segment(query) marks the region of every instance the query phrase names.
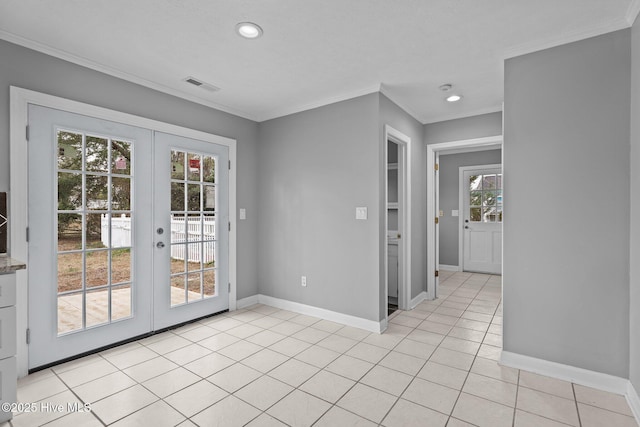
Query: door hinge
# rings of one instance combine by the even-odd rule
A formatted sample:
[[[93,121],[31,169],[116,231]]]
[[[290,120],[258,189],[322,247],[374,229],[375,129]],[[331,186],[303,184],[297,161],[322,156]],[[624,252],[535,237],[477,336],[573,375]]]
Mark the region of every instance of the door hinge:
[[[26,330],[26,344],[30,344],[30,330],[28,327]]]
[[[439,164],[437,163],[435,163],[434,168],[435,171],[438,171],[439,169]]]
[[[435,270],[435,277],[439,277],[439,271],[437,270]]]
[[[26,135],[26,140],[29,141],[29,127],[27,124],[26,128],[25,137]]]
[[[439,224],[439,218],[437,217],[435,217],[435,224]]]
[[[231,170],[231,162],[229,159],[228,164],[228,169]]]
[[[27,227],[26,230],[26,241],[29,242],[29,227]]]
[[[232,284],[228,283],[228,292],[230,292],[230,289],[231,285]]]
[[[232,223],[228,222],[228,230],[231,231],[231,224]]]

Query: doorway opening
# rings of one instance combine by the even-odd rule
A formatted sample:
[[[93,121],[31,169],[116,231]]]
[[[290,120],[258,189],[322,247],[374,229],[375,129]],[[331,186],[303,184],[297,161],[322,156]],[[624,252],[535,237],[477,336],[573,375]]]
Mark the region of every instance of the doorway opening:
[[[387,269],[388,283],[387,314],[390,315],[398,309],[398,285],[400,282],[399,257],[398,244],[402,235],[402,225],[399,219],[399,214],[401,210],[401,205],[399,202],[399,195],[401,195],[401,189],[402,181],[398,179],[399,168],[398,167],[398,156],[399,146],[394,142],[388,139],[387,144],[387,223],[388,271]]]
[[[455,154],[501,149],[503,137],[497,136],[457,141],[427,145],[427,260],[427,299],[432,300],[438,298],[439,273],[441,266],[448,270],[462,271],[462,259],[458,257],[458,262],[454,265],[440,264],[440,232],[443,224],[441,220],[445,218],[445,212],[451,216],[459,215],[454,221],[454,227],[458,229],[460,220],[464,220],[462,203],[459,203],[457,208],[446,207],[442,210],[440,203],[439,181],[442,173],[440,156]],[[453,172],[457,176],[459,172],[457,166]],[[458,234],[463,234],[461,228]]]
[[[29,269],[16,278],[17,330],[31,339],[17,341],[17,369],[19,377],[25,376],[29,370],[226,309],[235,310],[236,238],[234,221],[236,179],[234,165],[236,153],[235,140],[35,92],[11,87],[11,163],[18,166],[11,170],[12,194],[11,215],[19,220],[12,224],[11,253],[21,259],[38,261],[38,267]]]
[[[384,300],[385,318],[398,310],[408,310],[410,306],[410,247],[410,182],[408,178],[410,174],[410,138],[389,126],[385,126],[385,168],[384,172],[385,180],[385,234],[383,253],[386,270]]]

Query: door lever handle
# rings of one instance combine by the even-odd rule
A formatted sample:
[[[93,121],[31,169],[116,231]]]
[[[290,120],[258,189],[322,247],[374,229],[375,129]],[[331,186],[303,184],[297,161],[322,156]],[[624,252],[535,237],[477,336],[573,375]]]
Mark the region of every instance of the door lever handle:
[[[469,226],[466,226],[463,228],[468,229],[469,229]]]
[[[157,248],[160,249],[164,248],[165,246],[166,245],[162,242],[158,242],[156,245]]]

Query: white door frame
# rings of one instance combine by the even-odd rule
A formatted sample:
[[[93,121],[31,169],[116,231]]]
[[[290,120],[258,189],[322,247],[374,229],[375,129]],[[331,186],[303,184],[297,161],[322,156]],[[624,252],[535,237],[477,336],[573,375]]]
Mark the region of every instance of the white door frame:
[[[398,308],[404,310],[410,310],[411,292],[411,186],[411,138],[403,133],[386,124],[384,130],[384,157],[383,161],[384,169],[384,229],[385,235],[383,247],[384,265],[384,290],[385,324],[388,318],[388,312],[387,308],[388,300],[388,207],[388,175],[387,171],[388,153],[388,141],[398,144],[398,181],[402,191],[398,194],[399,210],[398,220],[402,230],[402,235],[398,243],[399,260],[398,265],[399,272],[398,293]]]
[[[434,176],[436,158],[437,154],[450,154],[475,151],[481,151],[502,148],[503,140],[503,135],[455,141],[426,145],[427,157],[427,167],[426,171],[427,175],[427,299],[432,300],[438,297],[435,273],[438,267],[436,264],[436,243],[437,241],[435,220],[436,214],[438,192],[435,180],[429,178]]]
[[[463,271],[464,263],[464,235],[463,231],[464,223],[464,218],[466,214],[464,207],[465,207],[464,200],[467,189],[467,187],[464,182],[464,172],[468,171],[490,169],[498,169],[502,170],[502,164],[488,164],[486,165],[463,166],[459,167],[459,203],[458,207],[459,211],[459,240],[458,244],[459,248],[458,261],[458,271]]]
[[[237,152],[235,140],[151,119],[33,91],[17,87],[10,86],[10,251],[10,256],[24,262],[28,261],[28,244],[26,238],[28,211],[28,156],[27,143],[28,105],[33,104],[139,127],[159,131],[227,146],[232,167],[229,174],[229,220],[231,224],[231,230],[229,234],[229,278],[230,282],[229,311],[236,310],[237,247],[236,242],[237,235],[236,208],[236,158]],[[25,338],[28,325],[28,272],[31,266],[27,265],[27,269],[17,272],[16,279],[17,334],[17,368],[18,378],[28,375],[28,349]]]

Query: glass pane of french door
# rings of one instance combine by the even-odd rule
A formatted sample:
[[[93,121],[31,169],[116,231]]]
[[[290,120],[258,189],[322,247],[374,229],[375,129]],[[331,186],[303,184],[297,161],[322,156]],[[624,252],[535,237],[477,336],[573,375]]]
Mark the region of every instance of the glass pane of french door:
[[[170,153],[170,161],[168,165],[171,175],[170,189],[171,193],[171,229],[171,306],[188,303],[215,296],[216,241],[215,236],[216,220],[215,213],[216,189],[215,184],[216,166],[219,162],[218,156],[212,156],[200,153],[193,153],[172,149]]]
[[[228,170],[228,147],[217,144],[156,132],[154,137],[155,157],[155,203],[156,248],[154,256],[156,291],[154,295],[154,326],[160,328],[224,310],[228,308],[228,190],[229,177]]]
[[[34,368],[151,331],[151,249],[143,243],[152,241],[150,206],[153,200],[145,189],[151,187],[151,131],[54,109],[30,105],[29,110],[30,139],[29,144],[29,324],[31,335],[29,350],[29,367]]]
[[[131,190],[135,182],[132,164],[133,141],[123,141],[110,136],[101,137],[85,132],[58,128],[55,132],[58,158],[56,167],[57,183],[57,305],[58,335],[73,332],[131,317],[132,252],[134,248],[131,234],[132,226]]]

